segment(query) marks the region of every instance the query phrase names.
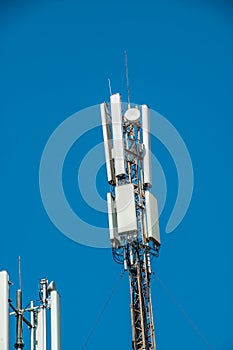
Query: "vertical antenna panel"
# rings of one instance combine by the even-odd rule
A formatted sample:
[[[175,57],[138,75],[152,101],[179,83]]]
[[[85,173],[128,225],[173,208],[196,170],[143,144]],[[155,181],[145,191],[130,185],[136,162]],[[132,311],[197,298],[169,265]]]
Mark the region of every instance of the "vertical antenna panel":
[[[7,271],[0,271],[0,349],[3,350],[9,350],[9,304],[8,299],[9,301],[9,277]]]
[[[116,188],[116,204],[117,214],[118,230],[118,234],[133,233],[137,232],[137,223],[136,210],[135,203],[134,188],[133,184],[128,184],[124,185],[118,186]]]
[[[115,175],[117,176],[124,175],[126,172],[125,168],[124,153],[124,145],[122,127],[122,121],[121,102],[121,98],[119,93],[115,94],[114,94],[110,96],[111,105],[112,127],[113,135],[113,144],[114,146],[113,155],[115,163]]]
[[[60,350],[61,348],[61,338],[60,333],[61,335],[60,322],[60,297],[59,293],[55,290],[52,290],[50,294],[51,300],[51,350]]]
[[[150,134],[150,118],[149,107],[146,105],[142,105],[142,131],[143,143],[145,147],[145,153],[143,161],[144,171],[144,186],[147,187],[152,187],[152,180],[151,159],[151,155]]]
[[[147,238],[152,241],[158,246],[161,244],[160,239],[160,232],[158,220],[158,206],[156,197],[151,194],[147,189],[145,192],[146,218],[147,224]]]
[[[44,307],[40,309],[37,316],[37,326],[35,331],[36,343],[36,350],[46,350],[46,311],[46,307],[45,309]]]
[[[103,134],[104,142],[105,154],[106,162],[106,166],[107,172],[108,182],[112,184],[115,183],[114,168],[112,154],[113,145],[112,140],[110,126],[107,117],[107,107],[106,103],[102,103],[100,106],[102,125]]]
[[[110,237],[110,241],[114,244],[119,245],[119,239],[117,229],[117,217],[116,213],[115,202],[112,197],[111,193],[107,193],[108,214],[109,227]]]

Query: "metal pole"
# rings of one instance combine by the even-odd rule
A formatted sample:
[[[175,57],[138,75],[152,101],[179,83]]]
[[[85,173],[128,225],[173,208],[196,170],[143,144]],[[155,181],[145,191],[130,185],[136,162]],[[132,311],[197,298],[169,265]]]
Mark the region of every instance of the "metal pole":
[[[42,350],[46,350],[47,346],[47,342],[46,325],[46,316],[47,298],[47,286],[48,282],[46,279],[42,279],[40,282],[42,291],[42,308],[40,312],[42,325],[41,329],[42,337]]]
[[[22,337],[23,327],[23,320],[22,301],[22,290],[20,289],[19,288],[16,292],[16,308],[17,312],[16,317],[17,317],[16,336],[16,342],[14,346],[17,350],[20,350],[24,348],[24,343]]]
[[[35,350],[35,318],[34,303],[32,300],[30,304],[31,310],[31,326],[32,324],[31,333],[31,350]]]

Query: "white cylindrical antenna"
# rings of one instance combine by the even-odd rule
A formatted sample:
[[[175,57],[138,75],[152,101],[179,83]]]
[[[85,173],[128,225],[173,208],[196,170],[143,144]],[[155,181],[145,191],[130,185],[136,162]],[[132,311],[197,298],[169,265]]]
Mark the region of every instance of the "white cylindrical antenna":
[[[142,105],[142,131],[143,143],[145,147],[145,154],[143,159],[144,175],[144,186],[147,187],[152,187],[152,178],[151,157],[151,152],[150,131],[150,114],[149,107],[146,105]]]
[[[57,290],[53,290],[50,292],[51,304],[51,350],[60,350],[61,348],[61,338],[60,333],[61,335],[60,318],[60,296]]]
[[[114,184],[115,182],[114,168],[112,154],[113,145],[110,127],[110,124],[108,120],[107,111],[107,107],[106,103],[102,103],[100,106],[102,125],[103,135],[104,141],[105,155],[106,161],[106,165],[108,181],[110,184]]]
[[[122,109],[121,101],[121,97],[119,93],[111,95],[110,99],[111,105],[112,126],[113,138],[113,155],[115,167],[115,175],[118,176],[125,175],[126,171],[125,169],[124,150],[124,145],[122,127],[122,114],[121,107]]]
[[[0,349],[3,350],[9,350],[9,277],[7,271],[0,271]]]

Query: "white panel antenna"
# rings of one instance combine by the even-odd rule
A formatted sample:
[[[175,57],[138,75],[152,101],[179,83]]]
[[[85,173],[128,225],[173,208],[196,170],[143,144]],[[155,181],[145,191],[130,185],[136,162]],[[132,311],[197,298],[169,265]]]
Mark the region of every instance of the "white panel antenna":
[[[124,150],[124,144],[122,128],[122,110],[121,98],[119,93],[110,96],[111,108],[112,123],[113,141],[113,155],[115,166],[115,175],[118,176],[125,175],[126,171],[125,167]]]
[[[145,153],[143,161],[144,169],[144,186],[147,187],[152,187],[152,180],[151,159],[151,153],[150,132],[150,116],[149,107],[146,105],[142,105],[142,131],[143,143],[145,147]]]
[[[134,187],[132,183],[124,185],[118,186],[116,188],[116,202],[117,216],[118,230],[118,234],[133,233],[137,231],[137,222],[135,202],[134,193]]]
[[[107,193],[108,214],[109,228],[110,236],[110,240],[114,246],[120,246],[119,239],[117,228],[117,220],[116,207],[114,199],[112,197],[111,193]]]
[[[107,107],[106,103],[102,103],[100,106],[102,125],[103,134],[105,153],[106,162],[107,174],[108,182],[111,184],[115,183],[115,181],[114,168],[112,155],[113,145],[111,134],[110,125],[108,114]]]
[[[159,224],[158,219],[159,221],[158,212],[158,206],[156,197],[152,194],[151,193],[150,191],[146,190],[145,193],[145,200],[146,212],[147,232],[147,236],[148,240],[152,240],[156,245],[156,246],[160,246],[161,242],[160,241],[160,233]]]
[[[0,349],[3,350],[9,350],[9,298],[9,277],[7,271],[0,271]]]

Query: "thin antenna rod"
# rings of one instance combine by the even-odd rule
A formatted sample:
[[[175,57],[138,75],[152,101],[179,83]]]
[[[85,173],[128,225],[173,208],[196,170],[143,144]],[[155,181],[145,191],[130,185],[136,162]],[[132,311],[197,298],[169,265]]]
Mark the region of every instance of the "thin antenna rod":
[[[110,78],[108,78],[108,83],[109,87],[110,97],[112,95],[112,91]]]
[[[22,257],[18,256],[18,271],[19,285],[19,289],[22,290],[22,283],[21,268],[21,258]]]
[[[126,84],[127,88],[128,100],[128,108],[130,108],[130,90],[129,81],[128,66],[128,58],[126,50],[124,52],[125,57],[125,61],[126,77]]]

